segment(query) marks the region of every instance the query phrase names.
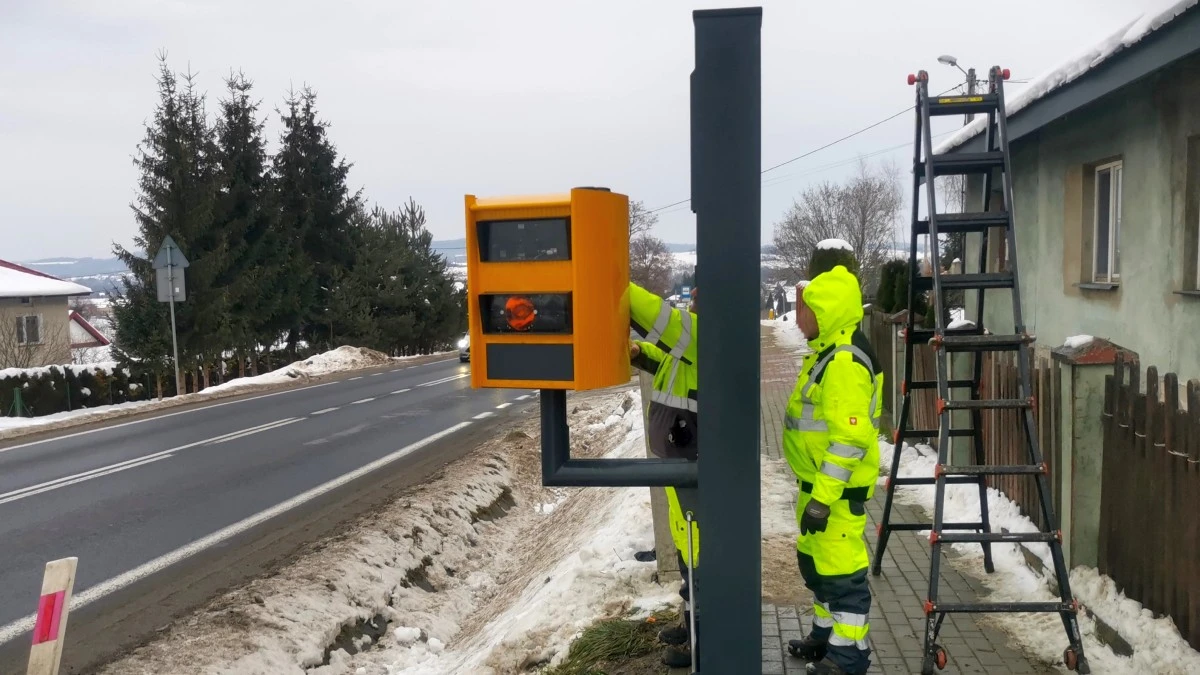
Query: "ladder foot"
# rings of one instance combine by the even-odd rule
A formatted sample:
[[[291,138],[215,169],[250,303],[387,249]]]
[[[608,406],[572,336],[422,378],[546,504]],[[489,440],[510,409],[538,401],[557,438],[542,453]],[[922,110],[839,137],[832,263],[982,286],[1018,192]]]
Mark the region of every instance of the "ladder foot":
[[[932,675],[936,666],[936,670],[944,670],[948,663],[948,652],[943,647],[938,644],[934,643],[926,654],[922,666],[922,675]]]
[[[1086,657],[1082,655],[1082,649],[1077,650],[1075,647],[1068,647],[1063,654],[1063,661],[1066,668],[1070,671],[1078,672],[1084,675],[1088,675],[1091,671]]]

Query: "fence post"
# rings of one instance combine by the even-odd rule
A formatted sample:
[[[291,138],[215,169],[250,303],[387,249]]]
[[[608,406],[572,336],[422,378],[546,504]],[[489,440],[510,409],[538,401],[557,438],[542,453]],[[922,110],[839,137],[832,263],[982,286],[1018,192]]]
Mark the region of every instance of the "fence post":
[[[72,594],[78,558],[71,557],[50,562],[46,564],[40,599],[33,632],[33,643],[28,664],[27,675],[58,675],[67,625],[69,606]]]
[[[1061,496],[1058,513],[1063,534],[1063,550],[1068,566],[1084,565],[1098,568],[1101,555],[1099,544],[1102,521],[1101,513],[1105,439],[1103,414],[1105,409],[1105,376],[1111,374],[1119,353],[1136,360],[1136,355],[1106,340],[1096,339],[1075,349],[1064,346],[1051,350],[1052,358],[1061,365],[1060,391],[1061,409],[1059,429],[1050,433],[1059,433],[1061,452],[1056,478]]]

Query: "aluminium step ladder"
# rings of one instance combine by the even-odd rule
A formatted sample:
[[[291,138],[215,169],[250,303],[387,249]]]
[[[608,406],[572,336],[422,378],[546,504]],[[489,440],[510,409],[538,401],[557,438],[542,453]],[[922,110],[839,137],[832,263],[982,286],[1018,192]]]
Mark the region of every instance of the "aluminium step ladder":
[[[909,76],[909,85],[916,84],[916,109],[907,325],[904,330],[905,344],[903,398],[894,438],[895,447],[872,569],[878,576],[891,532],[930,530],[931,560],[928,597],[924,604],[925,628],[922,674],[927,675],[946,666],[947,653],[937,642],[942,623],[948,613],[1051,612],[1060,614],[1069,644],[1062,655],[1067,669],[1091,672],[1083,651],[1077,616],[1080,607],[1072,595],[1045,464],[1037,440],[1033,408],[1030,346],[1035,338],[1026,332],[1021,310],[1012,208],[1012,180],[1003,86],[1009,71],[994,67],[990,70],[988,92],[969,96],[929,96],[927,72]],[[1041,542],[1050,545],[1061,600],[1055,602],[942,603],[938,596],[942,545],[957,543],[979,543],[983,550],[985,571],[994,572],[991,543]],[[992,532],[987,505],[987,476],[1024,475],[1034,476],[1046,530],[1028,533]],[[1019,409],[1028,455],[1027,465],[987,465],[982,426],[983,410]],[[930,117],[963,114],[987,114],[983,151],[934,155],[932,149]],[[936,213],[935,178],[948,175],[983,175],[982,212]],[[981,388],[985,352],[1016,351],[1019,374],[1017,399],[986,399]],[[894,494],[898,486],[935,485],[936,501],[932,523],[891,523]],[[977,271],[944,275],[937,259],[937,238],[944,235],[981,235]],[[901,452],[905,438],[936,438],[938,458],[933,477],[898,477]],[[946,485],[978,485],[981,512],[979,522],[945,522]],[[983,325],[985,290],[1010,290],[1015,328],[1012,334],[991,334]],[[974,326],[947,327],[946,291],[976,291]],[[914,391],[936,390],[937,429],[909,429]],[[1008,270],[987,272],[989,229],[1003,228],[1008,251]],[[914,345],[930,343],[935,350],[936,380],[914,380]],[[932,290],[934,295],[929,311],[935,312],[935,327],[929,330],[916,325],[913,310],[916,293]],[[955,465],[950,462],[951,438],[971,438],[975,465]],[[973,366],[971,379],[953,379],[950,371],[950,353],[971,353]],[[928,235],[932,252],[931,276],[920,275],[917,240]],[[950,425],[953,411],[970,412],[971,428],[955,429]],[[999,210],[992,210],[991,193],[998,176],[1003,200]],[[923,182],[928,214],[923,220],[917,214]]]

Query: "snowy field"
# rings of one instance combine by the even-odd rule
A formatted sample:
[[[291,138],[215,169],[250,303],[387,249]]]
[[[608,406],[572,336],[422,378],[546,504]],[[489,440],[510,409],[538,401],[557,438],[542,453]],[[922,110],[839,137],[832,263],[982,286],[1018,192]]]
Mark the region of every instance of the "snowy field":
[[[1190,648],[1169,618],[1156,617],[1137,602],[1123,596],[1111,579],[1092,568],[1080,566],[1070,572],[1071,587],[1078,601],[1119,632],[1134,647],[1133,657],[1118,656],[1098,639],[1096,622],[1081,612],[1079,616],[1084,645],[1093,673],[1109,675],[1139,674],[1186,675],[1200,673],[1200,654]],[[953,544],[960,557],[950,559],[950,563],[980,579],[990,592],[987,601],[1057,601],[1047,578],[1029,567],[1016,544],[992,544],[995,572],[989,575],[983,572],[981,547],[977,544]],[[1067,642],[1063,627],[1057,614],[988,614],[985,619],[1009,634],[1026,653],[1049,664],[1059,663]],[[996,489],[988,489],[989,515],[993,528],[1019,532],[1038,531],[1034,523],[1021,514],[1017,506]],[[971,485],[948,486],[944,517],[948,521],[970,522],[979,519],[978,487]],[[928,446],[905,446],[901,458],[899,476],[933,476],[937,452]],[[898,502],[921,506],[931,519],[934,502],[934,486],[906,486],[897,489]],[[1042,559],[1046,569],[1053,570],[1048,544],[1033,543],[1023,545]],[[889,469],[894,450],[891,444],[880,440],[880,461],[883,472]],[[928,530],[917,534],[927,538]],[[899,532],[894,536],[914,536]]]
[[[29,418],[0,416],[0,439],[8,438],[24,432],[46,427],[60,428],[200,401],[210,397],[236,394],[239,390],[255,388],[269,388],[348,371],[384,366],[422,357],[392,358],[369,349],[345,346],[309,358],[258,376],[238,378],[219,385],[212,386],[197,393],[168,398],[99,406]],[[100,364],[57,366],[79,372],[100,370],[110,372],[117,366],[114,362]],[[48,372],[48,367],[23,370],[30,373]],[[16,369],[0,371],[0,376],[16,374]]]

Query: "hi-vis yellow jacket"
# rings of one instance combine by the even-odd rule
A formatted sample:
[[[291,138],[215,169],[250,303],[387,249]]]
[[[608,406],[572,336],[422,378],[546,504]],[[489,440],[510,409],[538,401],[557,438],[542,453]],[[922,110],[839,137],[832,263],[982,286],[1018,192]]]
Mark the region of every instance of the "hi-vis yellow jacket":
[[[789,400],[783,434],[784,454],[801,483],[801,492],[810,492],[813,499],[829,505],[844,497],[863,502],[871,497],[879,474],[878,425],[883,383],[883,376],[873,349],[858,327],[863,317],[861,292],[857,279],[842,265],[813,279],[803,291],[803,302],[814,311],[820,335],[808,343],[813,352],[805,357],[795,388]]]
[[[696,336],[697,316],[689,311],[673,308],[669,302],[631,283],[629,288],[631,328],[644,339],[637,341],[641,352],[633,361],[634,366],[654,374],[647,429],[651,451],[658,457],[696,459],[698,374]]]

